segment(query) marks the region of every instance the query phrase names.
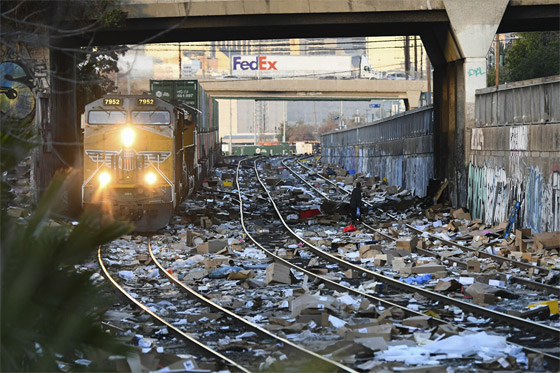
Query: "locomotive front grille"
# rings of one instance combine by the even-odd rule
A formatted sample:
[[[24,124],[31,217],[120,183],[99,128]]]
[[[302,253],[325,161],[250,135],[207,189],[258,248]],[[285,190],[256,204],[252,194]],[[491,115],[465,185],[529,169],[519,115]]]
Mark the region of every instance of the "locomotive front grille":
[[[126,172],[128,172],[133,171],[136,167],[136,152],[133,150],[123,150],[122,152],[120,165],[122,170]]]

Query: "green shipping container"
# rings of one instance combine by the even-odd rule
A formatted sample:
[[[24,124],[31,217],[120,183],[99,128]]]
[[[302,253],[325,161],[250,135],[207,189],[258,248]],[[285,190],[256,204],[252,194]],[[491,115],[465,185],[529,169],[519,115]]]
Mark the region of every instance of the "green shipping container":
[[[182,101],[186,104],[198,108],[198,80],[150,80],[150,93],[159,98],[169,101],[176,100]]]

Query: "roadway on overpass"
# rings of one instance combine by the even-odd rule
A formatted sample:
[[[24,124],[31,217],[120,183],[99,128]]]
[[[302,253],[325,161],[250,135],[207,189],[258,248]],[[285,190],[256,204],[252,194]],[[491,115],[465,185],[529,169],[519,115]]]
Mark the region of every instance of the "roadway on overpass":
[[[297,79],[261,79],[257,80],[231,79],[218,79],[216,80],[200,80],[201,85],[212,97],[223,98],[293,99],[297,100],[308,99],[325,99],[338,100],[342,99],[355,100],[384,99],[403,99],[408,101],[409,108],[417,108],[421,91],[427,91],[427,80],[369,80],[365,79],[343,80]]]
[[[457,2],[466,8],[479,6],[480,2],[457,0],[300,0],[120,0],[117,6],[127,14],[127,20],[116,29],[104,29],[89,33],[85,32],[76,42],[96,45],[188,41],[273,39],[296,37],[324,37],[406,35],[430,33],[437,29],[449,27],[450,21],[446,7],[450,2]],[[558,0],[510,0],[497,29],[499,33],[515,31],[558,30]],[[468,9],[463,16],[476,19],[476,9]],[[490,0],[482,3],[489,7],[497,0]]]

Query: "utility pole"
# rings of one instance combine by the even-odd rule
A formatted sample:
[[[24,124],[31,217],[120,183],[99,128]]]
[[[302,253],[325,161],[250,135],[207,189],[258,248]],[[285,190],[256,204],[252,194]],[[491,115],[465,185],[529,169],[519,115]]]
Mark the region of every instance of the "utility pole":
[[[179,53],[178,59],[179,65],[179,79],[182,79],[182,57],[181,46],[181,42],[179,42],[179,49],[178,47]]]
[[[427,74],[427,87],[428,93],[427,91],[428,96],[427,101],[428,104],[431,104],[431,66],[430,62],[429,57],[426,53]]]
[[[422,80],[424,76],[423,75],[423,52],[424,48],[422,47],[421,46],[420,53],[420,77]]]
[[[285,143],[286,141],[286,134],[287,116],[287,101],[284,102],[283,111],[283,131],[282,142]]]
[[[418,36],[414,35],[414,72],[415,70],[414,79],[418,78],[416,76],[416,72],[418,71],[418,67],[417,50],[417,37]]]
[[[257,118],[256,105],[256,101],[258,100],[254,100],[254,115],[253,119],[254,129],[254,145],[257,145]]]
[[[317,121],[316,108],[316,104],[314,100],[313,103],[314,114],[315,128],[315,133],[318,134]]]
[[[405,67],[405,79],[408,80],[408,74],[410,67],[410,42],[409,37],[407,34],[405,37],[404,51]]]
[[[232,101],[230,98],[229,102],[230,120],[229,124],[230,128],[229,133],[229,151],[230,157],[233,153],[232,150]]]
[[[339,119],[339,128],[342,129],[342,114],[343,116],[342,109],[343,111],[342,104],[343,104],[341,100],[340,102]]]
[[[499,34],[496,34],[495,56],[495,84],[497,88],[499,84],[499,68],[500,56],[499,52],[500,46],[499,38]]]

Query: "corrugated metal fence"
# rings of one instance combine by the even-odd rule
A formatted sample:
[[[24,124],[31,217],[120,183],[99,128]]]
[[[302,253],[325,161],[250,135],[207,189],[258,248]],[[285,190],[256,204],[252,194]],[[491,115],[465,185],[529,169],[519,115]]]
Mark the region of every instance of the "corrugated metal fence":
[[[418,196],[425,196],[429,180],[434,177],[433,134],[433,108],[431,105],[403,113],[384,120],[358,127],[328,133],[321,136],[323,163],[339,164],[348,170],[354,170],[364,175],[385,177],[389,185],[398,185],[410,190]]]

